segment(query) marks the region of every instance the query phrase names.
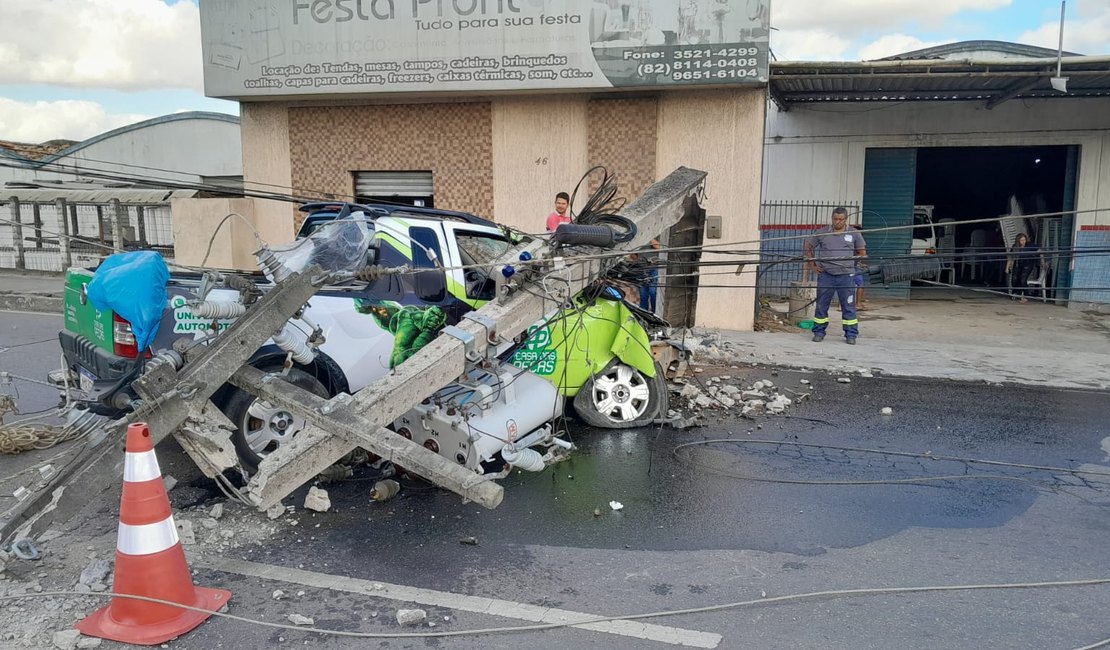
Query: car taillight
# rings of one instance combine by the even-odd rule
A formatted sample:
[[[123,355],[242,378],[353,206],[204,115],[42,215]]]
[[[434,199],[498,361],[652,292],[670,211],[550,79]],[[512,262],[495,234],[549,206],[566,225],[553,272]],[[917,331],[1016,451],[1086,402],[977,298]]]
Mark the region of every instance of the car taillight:
[[[937,249],[933,248],[929,248],[925,250],[926,254],[932,255],[937,253]]]
[[[113,314],[113,351],[116,356],[128,358],[137,358],[139,355],[137,344],[130,322],[124,319],[117,314]]]

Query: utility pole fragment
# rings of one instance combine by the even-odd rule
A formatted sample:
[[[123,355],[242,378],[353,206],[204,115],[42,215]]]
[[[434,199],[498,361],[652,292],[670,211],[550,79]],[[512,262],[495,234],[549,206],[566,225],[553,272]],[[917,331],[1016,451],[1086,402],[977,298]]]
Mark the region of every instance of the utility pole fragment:
[[[57,198],[55,204],[60,228],[59,239],[59,247],[62,263],[62,271],[64,272],[72,266],[72,257],[70,243],[70,237],[71,233],[67,216],[67,204],[65,198]]]
[[[121,252],[123,249],[123,226],[126,221],[126,208],[122,206],[118,199],[110,199],[111,215],[111,229],[112,247],[114,252]]]
[[[17,196],[11,196],[9,202],[12,224],[12,236],[15,255],[15,268],[19,270],[24,270],[26,266],[23,235],[21,219],[21,205]]]

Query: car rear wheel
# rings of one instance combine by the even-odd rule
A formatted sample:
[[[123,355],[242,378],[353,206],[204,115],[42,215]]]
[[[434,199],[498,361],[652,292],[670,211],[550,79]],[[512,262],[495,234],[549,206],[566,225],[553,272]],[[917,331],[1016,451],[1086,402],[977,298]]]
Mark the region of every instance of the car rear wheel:
[[[647,425],[667,411],[667,388],[662,369],[657,363],[655,377],[649,377],[637,369],[615,359],[604,369],[589,379],[574,399],[575,410],[583,421],[592,426],[603,428],[633,428]]]
[[[231,438],[240,462],[248,473],[254,474],[263,458],[296,436],[306,425],[305,419],[284,409],[257,398],[239,389],[232,389],[227,397],[218,406],[236,426]],[[328,397],[328,391],[314,375],[294,367],[282,379],[322,397]]]

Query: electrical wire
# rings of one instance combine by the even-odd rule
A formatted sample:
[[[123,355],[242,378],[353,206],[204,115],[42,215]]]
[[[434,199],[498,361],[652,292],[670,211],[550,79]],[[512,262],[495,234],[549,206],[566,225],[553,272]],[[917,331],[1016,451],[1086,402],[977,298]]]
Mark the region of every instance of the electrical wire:
[[[97,177],[102,177],[107,180],[148,182],[152,180],[165,182],[167,186],[183,189],[193,189],[229,194],[229,188],[225,186],[192,182],[184,182],[151,176],[127,176],[118,174],[96,173],[99,169],[91,166],[78,169],[52,163],[23,165],[0,161],[0,167],[10,167],[28,169],[46,169],[60,174]],[[1084,210],[1077,210],[1021,215],[1010,215],[972,220],[961,221],[960,224],[970,224],[999,222],[1007,220],[1047,218],[1107,211],[1107,208],[1093,208]],[[244,190],[241,195],[256,198],[261,198],[294,202],[315,202],[319,200],[314,197],[300,197],[277,193],[261,193]],[[758,244],[769,241],[781,241],[808,237],[811,235],[795,235],[737,242],[725,242],[699,245],[691,248],[705,249],[712,254],[711,249],[741,243],[751,243]],[[860,233],[893,232],[910,229],[918,226],[907,225],[878,228],[860,229]],[[596,191],[593,195],[600,200],[607,197],[613,200],[607,187],[605,192]],[[624,205],[622,201],[618,206],[602,211],[598,214],[607,214]],[[584,214],[595,207],[595,203],[589,202],[582,212]],[[603,182],[611,178],[602,166]],[[592,168],[579,182],[579,186],[586,177],[599,168]],[[865,212],[858,210],[855,214]],[[320,192],[324,195],[333,194]]]
[[[575,223],[586,225],[607,225],[614,231],[614,242],[623,243],[633,240],[637,232],[637,226],[629,219],[618,214],[627,203],[627,198],[617,197],[618,189],[615,176],[610,174],[604,166],[598,165],[589,169],[580,179],[572,192],[570,201],[572,217]],[[575,215],[573,208],[582,185],[597,171],[601,172],[602,176],[597,189],[588,198],[580,211]]]
[[[1021,477],[986,474],[967,474],[897,479],[853,480],[809,480],[762,477],[729,472],[704,463],[700,463],[679,451],[697,447],[724,444],[730,444],[739,446],[754,445],[788,446],[803,449],[861,453],[911,458],[917,460],[932,460],[1051,472],[1079,476],[1096,476],[1110,478],[1110,471],[1085,470],[961,457],[853,447],[800,443],[784,441],[736,439],[709,439],[681,444],[674,447],[671,452],[678,460],[716,474],[741,480],[780,484],[826,486],[853,486],[924,483],[957,480],[1007,480],[1041,485],[1037,482]]]
[[[862,588],[827,590],[778,596],[770,596],[722,604],[620,616],[592,616],[581,620],[516,626],[493,627],[469,630],[447,630],[432,632],[388,633],[358,632],[270,622],[181,604],[171,601],[143,596],[104,592],[55,591],[35,593],[0,595],[0,601],[4,601],[56,597],[92,597],[129,599],[165,605],[258,626],[308,633],[357,638],[438,638],[528,632],[559,629],[597,623],[638,620],[714,612],[749,607],[831,598],[924,593],[1032,589],[1098,586],[1110,584],[1110,577],[1079,580],[1007,583]],[[1103,647],[1097,643],[1086,649]]]
[[[0,347],[0,354],[19,348],[47,343],[56,342],[58,341],[57,336],[42,340]]]
[[[200,265],[201,268],[205,268],[211,252],[214,241],[216,236],[227,221],[232,217],[237,217],[241,220],[252,230],[259,248],[263,245],[263,241],[259,232],[255,226],[248,219],[237,213],[229,213],[218,223],[210,238],[204,255]]]

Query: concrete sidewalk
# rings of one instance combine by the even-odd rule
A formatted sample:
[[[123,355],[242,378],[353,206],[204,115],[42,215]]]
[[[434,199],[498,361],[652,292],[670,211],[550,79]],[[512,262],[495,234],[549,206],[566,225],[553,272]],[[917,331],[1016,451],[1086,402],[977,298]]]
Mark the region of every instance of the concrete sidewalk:
[[[957,297],[948,299],[874,302],[871,309],[860,313],[860,337],[856,346],[848,346],[840,334],[839,313],[833,310],[827,339],[821,343],[813,343],[809,331],[785,328],[783,332],[744,332],[730,331],[702,332],[732,345],[739,360],[787,367],[829,370],[866,368],[883,375],[1104,390],[1110,389],[1110,315],[1094,312],[1086,313],[1042,303],[1021,304],[1002,297]]]
[[[1039,302],[1023,304],[981,293],[940,294],[942,298],[880,302],[872,301],[872,309],[860,313],[861,333],[857,346],[847,346],[840,336],[839,313],[833,310],[828,339],[819,344],[812,343],[808,331],[785,327],[779,332],[745,332],[726,330],[697,330],[700,339],[732,344],[739,362],[834,371],[847,368],[866,368],[883,375],[1105,390],[1110,389],[1110,314],[1078,311]],[[64,281],[62,275],[33,274],[0,269],[0,310],[62,312]],[[785,313],[786,303],[771,306]]]
[[[63,274],[51,273],[25,273],[3,268],[0,272],[0,310],[24,311],[54,313],[61,313],[63,309],[65,279]]]

